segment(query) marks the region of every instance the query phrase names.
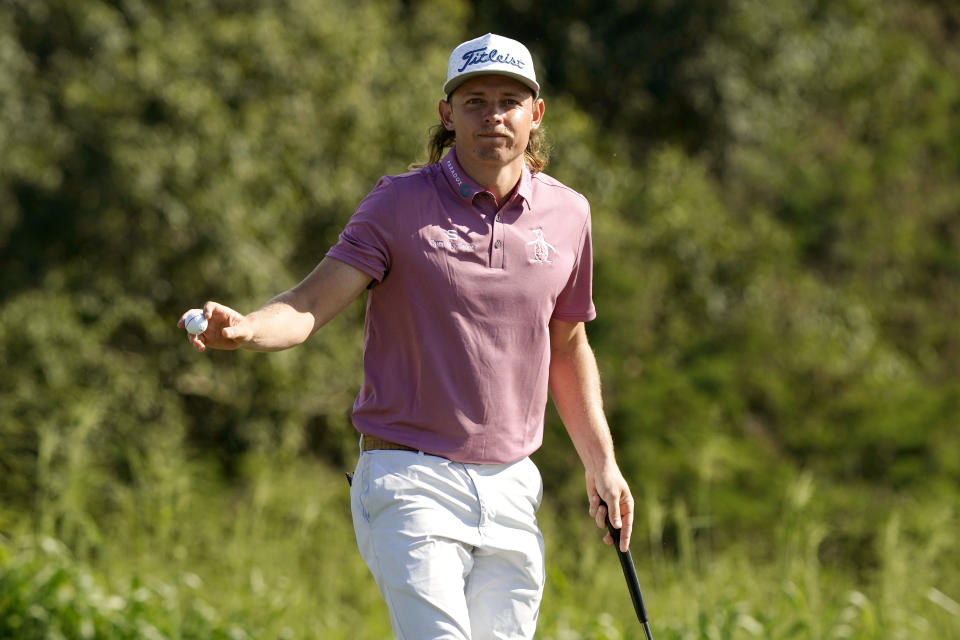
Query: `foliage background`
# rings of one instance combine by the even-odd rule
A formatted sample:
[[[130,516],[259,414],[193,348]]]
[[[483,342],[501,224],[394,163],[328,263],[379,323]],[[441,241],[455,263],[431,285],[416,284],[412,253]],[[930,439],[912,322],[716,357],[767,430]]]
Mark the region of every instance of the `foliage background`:
[[[538,62],[554,156],[548,172],[587,195],[594,211],[598,319],[588,327],[605,381],[604,395],[621,462],[639,498],[637,557],[655,624],[671,637],[960,637],[958,522],[960,371],[960,54],[960,9],[946,0],[681,0],[552,3],[550,10],[523,1],[156,0],[0,0],[0,556],[0,637],[384,637],[383,607],[354,550],[340,472],[356,459],[349,409],[359,383],[361,301],[305,346],[281,354],[194,354],[174,325],[182,311],[212,298],[249,311],[310,272],[375,179],[422,159],[449,50],[462,40],[491,30],[526,41]],[[545,445],[536,457],[548,489],[543,515],[552,567],[540,632],[547,637],[634,637],[617,568],[585,521],[579,462],[552,410]]]

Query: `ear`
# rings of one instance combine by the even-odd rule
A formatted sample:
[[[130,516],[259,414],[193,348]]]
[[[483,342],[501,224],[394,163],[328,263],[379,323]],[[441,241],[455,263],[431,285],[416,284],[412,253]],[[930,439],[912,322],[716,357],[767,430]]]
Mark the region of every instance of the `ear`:
[[[439,100],[438,109],[442,124],[449,131],[454,131],[453,112],[451,103],[445,100]]]
[[[538,98],[533,101],[532,108],[532,117],[531,130],[535,130],[538,129],[542,121],[545,111],[545,105],[543,100]]]

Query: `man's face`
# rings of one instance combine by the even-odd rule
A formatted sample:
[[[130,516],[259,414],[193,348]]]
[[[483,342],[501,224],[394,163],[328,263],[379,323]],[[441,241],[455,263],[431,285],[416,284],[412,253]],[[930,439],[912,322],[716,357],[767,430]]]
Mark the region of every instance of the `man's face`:
[[[544,113],[543,100],[534,99],[531,90],[521,83],[508,77],[497,75],[481,75],[468,80],[454,91],[449,102],[440,101],[440,115],[446,128],[455,132],[458,155],[462,162],[468,158],[487,164],[503,166],[522,159],[531,132],[539,127]]]

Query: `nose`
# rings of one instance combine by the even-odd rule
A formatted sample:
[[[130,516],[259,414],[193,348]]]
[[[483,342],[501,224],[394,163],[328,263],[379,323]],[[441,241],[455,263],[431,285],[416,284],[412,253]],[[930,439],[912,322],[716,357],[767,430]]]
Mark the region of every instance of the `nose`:
[[[499,106],[491,103],[484,114],[484,122],[488,124],[497,124],[502,123],[504,118],[503,113]]]

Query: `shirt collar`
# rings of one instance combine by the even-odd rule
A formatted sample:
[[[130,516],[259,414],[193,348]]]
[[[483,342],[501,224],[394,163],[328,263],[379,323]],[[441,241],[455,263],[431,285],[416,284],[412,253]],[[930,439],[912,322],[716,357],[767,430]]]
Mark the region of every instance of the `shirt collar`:
[[[471,203],[474,195],[485,190],[470,179],[460,166],[456,156],[456,150],[454,145],[441,160],[440,164],[448,183],[453,191],[462,199]]]
[[[532,174],[528,166],[524,163],[520,180],[516,191],[517,195],[523,199],[529,209],[531,205],[532,187]]]
[[[440,161],[441,168],[449,186],[462,200],[472,203],[473,197],[486,190],[475,182],[464,172],[457,159],[455,146],[454,145]],[[524,164],[519,182],[513,193],[523,199],[529,209],[532,192],[532,175],[528,166]]]

